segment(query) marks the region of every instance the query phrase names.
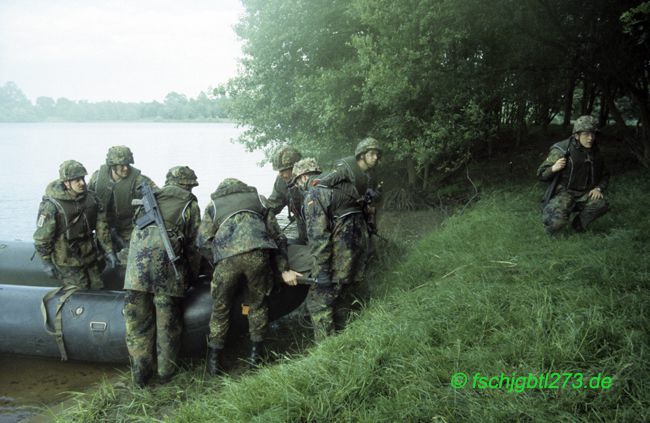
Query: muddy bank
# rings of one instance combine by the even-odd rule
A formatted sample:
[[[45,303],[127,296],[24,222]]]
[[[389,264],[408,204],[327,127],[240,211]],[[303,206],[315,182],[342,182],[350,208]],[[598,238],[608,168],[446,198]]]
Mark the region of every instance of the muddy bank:
[[[0,355],[0,423],[16,422],[40,414],[45,407],[53,406],[71,397],[70,392],[84,391],[103,378],[111,378],[128,369],[129,367],[111,364],[105,364],[70,362],[62,362],[57,359],[18,356]]]

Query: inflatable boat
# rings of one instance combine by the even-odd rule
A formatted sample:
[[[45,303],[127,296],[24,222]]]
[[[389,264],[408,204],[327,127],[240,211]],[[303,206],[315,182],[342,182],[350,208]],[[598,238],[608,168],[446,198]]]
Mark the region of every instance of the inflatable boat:
[[[0,353],[30,355],[94,362],[127,363],[129,358],[125,340],[125,324],[123,312],[125,292],[121,290],[124,277],[124,267],[119,267],[101,274],[106,290],[79,290],[67,296],[62,292],[55,293],[52,298],[44,302],[44,297],[59,287],[56,280],[48,278],[42,270],[42,264],[34,252],[33,244],[26,242],[0,242]],[[206,350],[206,341],[212,305],[208,275],[193,283],[183,302],[184,327],[181,354],[185,356],[202,356]],[[280,318],[297,308],[306,298],[308,285],[287,286],[278,280],[268,299],[270,321]],[[248,328],[246,315],[245,292],[243,287],[236,296],[231,313],[231,335],[246,333]],[[291,269],[303,272],[308,272],[310,259],[305,246],[290,244],[289,251]],[[60,333],[63,340],[64,352],[54,334],[57,310],[60,315]]]

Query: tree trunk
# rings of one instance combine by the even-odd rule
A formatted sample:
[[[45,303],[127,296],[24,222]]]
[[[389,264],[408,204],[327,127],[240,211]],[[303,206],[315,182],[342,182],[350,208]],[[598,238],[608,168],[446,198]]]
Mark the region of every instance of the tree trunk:
[[[414,159],[410,158],[408,159],[407,160],[407,171],[408,183],[410,187],[415,186],[417,179],[416,163]]]
[[[562,125],[565,129],[569,127],[572,115],[573,101],[576,83],[576,79],[573,75],[568,80],[567,88],[567,92],[565,94],[564,114],[563,125]]]

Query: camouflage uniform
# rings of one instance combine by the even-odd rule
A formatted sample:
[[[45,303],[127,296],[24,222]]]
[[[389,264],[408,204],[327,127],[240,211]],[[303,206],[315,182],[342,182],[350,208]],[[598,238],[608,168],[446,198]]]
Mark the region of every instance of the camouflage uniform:
[[[311,273],[318,282],[311,286],[305,302],[311,317],[314,328],[314,334],[317,341],[334,332],[334,316],[336,304],[348,284],[358,283],[362,280],[365,269],[368,232],[362,208],[357,196],[351,194],[357,190],[348,179],[342,179],[333,187],[322,184],[312,171],[306,186],[308,187],[305,196],[303,210],[307,228],[308,244],[313,260],[313,268]],[[298,178],[300,174],[304,174],[303,163],[311,159],[305,159],[294,166],[294,177]]]
[[[266,206],[276,215],[286,206],[288,209],[290,219],[295,219],[298,233],[297,243],[302,244],[306,244],[307,240],[305,223],[301,213],[302,203],[302,194],[298,188],[294,186],[290,186],[279,174],[275,181],[272,193],[267,200]],[[295,149],[291,147],[283,147],[274,154],[272,162],[273,169],[279,172],[291,169],[295,163],[301,159],[301,154]]]
[[[109,229],[112,233],[114,244],[114,248],[117,252],[128,245],[133,228],[133,217],[136,209],[132,205],[132,199],[142,198],[136,188],[145,182],[154,189],[158,189],[156,185],[149,177],[142,175],[140,170],[130,165],[134,163],[133,156],[129,148],[125,146],[115,146],[110,148],[107,154],[106,163],[93,173],[88,186],[90,190],[95,192],[106,212]],[[115,182],[112,177],[111,170],[114,165],[129,165],[130,169],[127,177]]]
[[[66,190],[63,181],[79,178],[87,174],[85,168],[78,162],[70,160],[63,163],[60,169],[60,178],[49,184],[39,208],[36,231],[33,236],[35,248],[43,262],[54,267],[64,286],[74,286],[84,289],[101,289],[103,284],[100,278],[100,262],[102,254],[97,245],[95,237],[106,253],[113,253],[105,215],[94,193],[87,191],[74,197]]]
[[[179,348],[182,329],[182,317],[180,305],[187,286],[197,273],[200,258],[195,242],[200,223],[200,210],[195,196],[188,189],[197,185],[195,173],[189,167],[177,166],[168,172],[165,186],[155,194],[175,254],[182,258],[174,264],[180,276],[177,280],[174,268],[167,255],[158,226],[151,224],[139,230],[137,226],[133,229],[126,270],[125,287],[127,291],[125,303],[126,341],[131,361],[132,373],[135,383],[141,386],[145,384],[153,372],[153,366],[156,361],[160,380],[168,380],[176,372],[175,362]]]
[[[281,232],[274,215],[263,208],[255,188],[251,187],[236,179],[228,178],[223,181],[211,196],[212,201],[206,208],[199,232],[197,243],[205,251],[210,251],[212,260],[216,265],[212,279],[211,291],[213,299],[213,309],[210,321],[210,332],[208,343],[210,348],[222,350],[229,327],[229,314],[238,281],[245,276],[248,292],[247,300],[249,308],[248,317],[250,338],[253,343],[261,343],[264,338],[268,322],[268,310],[265,299],[272,287],[273,263],[279,271],[288,270],[286,239]]]
[[[578,212],[573,221],[573,227],[581,231],[589,225],[592,221],[606,213],[609,208],[607,201],[603,198],[599,199],[589,199],[589,193],[592,189],[599,188],[603,193],[609,184],[609,173],[606,168],[598,147],[595,145],[590,148],[583,147],[578,141],[575,135],[567,139],[556,143],[551,148],[548,156],[538,168],[537,173],[538,178],[543,181],[551,181],[556,175],[551,169],[554,163],[568,154],[566,167],[561,170],[555,191],[543,210],[543,222],[546,232],[550,234],[558,232],[568,224],[571,213]],[[580,129],[580,123],[576,122],[577,129]],[[574,135],[578,132],[574,130]]]

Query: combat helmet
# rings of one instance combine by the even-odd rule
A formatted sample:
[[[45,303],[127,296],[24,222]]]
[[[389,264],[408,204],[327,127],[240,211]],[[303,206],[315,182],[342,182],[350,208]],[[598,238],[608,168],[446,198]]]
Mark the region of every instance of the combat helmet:
[[[106,158],[106,163],[108,166],[121,165],[128,165],[134,163],[133,155],[130,149],[126,146],[113,146],[109,148]]]
[[[302,157],[301,153],[293,147],[289,146],[285,146],[278,149],[274,154],[272,158],[272,166],[275,171],[284,171],[292,168],[296,162],[298,162]]]
[[[379,141],[370,137],[368,137],[359,142],[355,150],[355,157],[359,158],[358,157],[363,154],[370,150],[377,150],[381,156],[382,150]]]
[[[293,166],[292,172],[293,176],[294,183],[301,175],[309,173],[320,173],[321,169],[317,162],[315,158],[305,158],[296,162]]]
[[[592,116],[588,115],[583,115],[576,119],[575,123],[574,121],[573,132],[575,134],[581,132],[594,132],[594,133],[599,131],[599,127],[597,119]]]
[[[62,182],[71,180],[83,177],[87,175],[87,171],[83,165],[79,162],[74,160],[66,160],[60,165],[59,170],[59,178]]]
[[[166,175],[166,180],[165,184],[169,184],[171,183],[193,187],[199,185],[196,174],[192,169],[187,166],[175,166],[170,169]]]

